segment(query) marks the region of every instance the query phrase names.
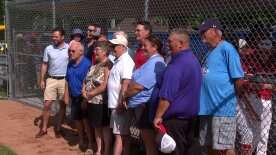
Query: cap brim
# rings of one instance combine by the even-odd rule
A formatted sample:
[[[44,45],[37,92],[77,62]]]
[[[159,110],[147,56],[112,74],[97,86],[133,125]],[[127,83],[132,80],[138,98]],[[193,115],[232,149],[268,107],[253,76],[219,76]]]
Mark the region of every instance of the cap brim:
[[[118,44],[117,40],[111,39],[113,40],[109,40],[110,43],[116,45]]]
[[[198,31],[200,35],[201,35],[206,32],[209,28],[208,29],[205,25],[201,25],[203,26],[200,26]]]
[[[127,47],[126,45],[122,43],[118,40],[117,39],[116,39],[109,40],[110,43],[114,45],[121,45]]]

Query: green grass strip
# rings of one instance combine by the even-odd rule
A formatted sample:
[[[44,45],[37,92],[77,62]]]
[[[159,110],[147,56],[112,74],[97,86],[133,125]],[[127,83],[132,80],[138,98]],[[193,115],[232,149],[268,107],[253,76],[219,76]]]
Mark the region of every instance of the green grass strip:
[[[2,145],[0,145],[0,155],[16,155],[16,153],[7,147]]]

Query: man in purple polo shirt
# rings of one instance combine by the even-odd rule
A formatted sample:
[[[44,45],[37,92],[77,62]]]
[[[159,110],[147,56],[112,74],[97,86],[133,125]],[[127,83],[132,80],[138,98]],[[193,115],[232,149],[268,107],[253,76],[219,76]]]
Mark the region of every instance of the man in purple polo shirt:
[[[160,100],[158,106],[155,116],[154,121],[154,125],[157,129],[162,122],[167,129],[169,135],[173,137],[176,143],[176,149],[171,153],[174,155],[182,155],[187,154],[189,144],[187,136],[191,127],[192,118],[197,115],[199,108],[199,100],[201,80],[201,72],[200,65],[197,59],[194,55],[190,48],[189,43],[189,35],[186,31],[178,29],[171,32],[168,39],[168,43],[170,48],[172,52],[172,60],[168,65],[165,71],[163,78],[159,95]]]

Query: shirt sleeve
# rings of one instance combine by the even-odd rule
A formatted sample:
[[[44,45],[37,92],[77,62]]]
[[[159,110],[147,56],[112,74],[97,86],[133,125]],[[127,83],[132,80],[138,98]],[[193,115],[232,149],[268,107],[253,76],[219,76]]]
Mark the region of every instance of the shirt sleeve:
[[[46,47],[44,51],[43,60],[43,62],[48,62],[49,58],[48,57],[48,48]]]
[[[138,77],[136,78],[135,82],[143,86],[144,88],[149,89],[153,87],[156,83],[157,79],[157,76],[161,74],[159,73],[162,72],[165,68],[165,64],[161,62],[156,62],[151,64],[150,64],[142,68]]]
[[[67,69],[66,73],[65,78],[68,83],[69,79],[69,67],[70,63],[68,63],[67,68]]]
[[[240,57],[237,51],[233,46],[228,46],[230,47],[226,48],[226,55],[228,68],[231,78],[236,79],[236,78],[240,78],[244,77],[244,74],[240,60]]]
[[[181,73],[172,68],[174,67],[169,65],[164,73],[163,80],[161,86],[160,92],[159,93],[159,97],[163,98],[167,100],[172,103],[180,87],[181,79]]]
[[[134,67],[134,62],[131,60],[125,60],[125,63],[124,63],[120,72],[121,79],[131,79],[132,77],[132,75]]]

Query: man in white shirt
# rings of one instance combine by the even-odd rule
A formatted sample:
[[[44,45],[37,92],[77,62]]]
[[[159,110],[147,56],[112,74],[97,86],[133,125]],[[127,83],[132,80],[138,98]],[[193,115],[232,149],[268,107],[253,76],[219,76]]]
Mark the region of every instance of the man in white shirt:
[[[108,81],[108,106],[111,110],[110,126],[113,128],[113,133],[115,136],[115,142],[114,146],[113,155],[121,155],[122,151],[124,155],[128,155],[129,153],[128,141],[129,133],[130,120],[129,114],[126,110],[126,105],[123,101],[124,95],[127,89],[131,79],[133,70],[135,65],[132,59],[127,52],[127,46],[128,42],[126,38],[122,35],[116,35],[110,42],[112,43],[114,55],[116,58],[114,62],[113,68],[111,69]]]
[[[50,109],[53,102],[58,99],[60,102],[60,106],[58,122],[56,128],[56,136],[60,138],[61,126],[62,122],[65,115],[66,106],[63,100],[64,95],[65,81],[65,77],[68,63],[69,59],[68,52],[68,44],[65,43],[64,40],[65,31],[61,28],[56,28],[52,30],[52,34],[51,38],[53,43],[45,48],[43,59],[43,62],[41,66],[40,85],[41,89],[44,94],[44,106],[42,114],[43,118],[43,122],[42,127],[38,134],[37,133],[36,138],[40,138],[47,134],[47,130],[48,122],[50,114]],[[46,74],[48,75],[46,81],[45,80]]]

